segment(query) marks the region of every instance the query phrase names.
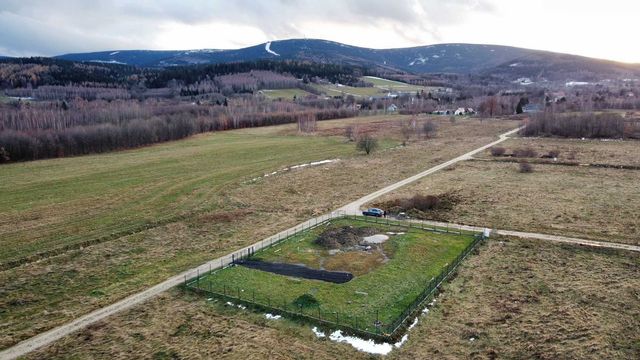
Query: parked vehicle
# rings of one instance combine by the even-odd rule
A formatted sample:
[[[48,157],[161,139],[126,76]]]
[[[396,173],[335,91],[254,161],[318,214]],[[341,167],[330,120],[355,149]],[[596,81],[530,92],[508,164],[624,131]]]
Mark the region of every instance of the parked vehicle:
[[[382,217],[386,214],[385,213],[384,210],[383,210],[376,208],[370,208],[366,210],[361,213],[365,216]]]

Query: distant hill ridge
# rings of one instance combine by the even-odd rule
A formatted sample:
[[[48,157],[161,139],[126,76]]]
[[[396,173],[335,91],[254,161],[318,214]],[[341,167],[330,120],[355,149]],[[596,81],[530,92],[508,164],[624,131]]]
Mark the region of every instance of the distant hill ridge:
[[[311,39],[292,39],[290,40],[274,41],[236,50],[195,50],[167,51],[135,50],[109,51],[60,55],[55,58],[76,61],[88,61],[125,64],[146,67],[162,67],[258,60],[262,59],[281,60],[305,60],[317,62],[340,63],[386,67],[419,74],[434,73],[483,74],[497,75],[515,79],[523,77],[542,78],[553,80],[568,78],[575,80],[595,80],[609,76],[640,76],[640,65],[635,65],[571,55],[499,45],[459,44],[444,44],[392,49],[375,49],[352,46],[330,41]]]

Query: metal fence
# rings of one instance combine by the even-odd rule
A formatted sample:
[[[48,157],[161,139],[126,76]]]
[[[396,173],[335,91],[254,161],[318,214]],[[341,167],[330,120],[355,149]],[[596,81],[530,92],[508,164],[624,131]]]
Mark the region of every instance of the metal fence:
[[[307,223],[292,231],[279,234],[260,243],[259,249],[251,247],[232,254],[233,261],[249,257],[259,250],[268,248],[337,219],[347,219],[385,225],[391,227],[399,227],[409,230],[413,229],[440,233],[473,234],[474,240],[449,264],[445,265],[439,275],[429,280],[422,291],[410,305],[394,320],[385,324],[379,320],[379,311],[373,310],[356,314],[339,312],[319,306],[309,309],[294,306],[289,300],[277,299],[264,296],[253,291],[230,286],[214,287],[211,281],[205,281],[201,279],[216,272],[211,270],[202,274],[198,273],[196,277],[189,282],[185,281],[185,287],[193,291],[230,302],[235,305],[240,305],[276,314],[328,328],[340,329],[352,334],[381,341],[395,341],[400,338],[408,326],[410,321],[418,315],[428,301],[432,299],[443,282],[452,275],[461,262],[469,255],[484,238],[484,234],[478,233],[464,232],[446,227],[428,226],[424,223],[358,216],[341,213],[333,213]]]

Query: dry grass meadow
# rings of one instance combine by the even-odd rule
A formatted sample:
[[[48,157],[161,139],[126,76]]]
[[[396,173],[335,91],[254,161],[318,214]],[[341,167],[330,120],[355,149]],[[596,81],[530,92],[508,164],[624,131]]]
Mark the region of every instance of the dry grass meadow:
[[[413,139],[407,147],[399,147],[398,121],[406,117],[390,116],[320,122],[318,134],[298,136],[293,125],[197,136],[187,140],[110,154],[9,165],[0,176],[4,189],[1,201],[12,206],[5,212],[0,229],[5,247],[10,247],[15,257],[28,256],[34,252],[93,236],[102,236],[99,243],[74,249],[0,272],[0,348],[6,347],[155,284],[181,271],[254,242],[316,214],[324,213],[360,196],[489,142],[499,134],[517,126],[514,121],[464,119],[453,124],[446,118],[434,119],[439,125],[438,136],[429,140]],[[382,138],[383,149],[370,156],[356,154],[354,143],[346,143],[343,136],[323,136],[324,131],[343,133],[345,127],[354,124],[368,127]],[[245,182],[253,177],[292,165],[338,157],[340,162],[280,174],[251,183]],[[252,161],[257,150],[262,152],[259,161]],[[118,224],[128,225],[126,231],[112,227]],[[159,216],[167,221],[155,221]]]
[[[619,140],[575,139],[537,138],[523,138],[517,137],[509,140],[499,145],[507,150],[507,153],[512,153],[513,150],[520,149],[531,148],[540,155],[545,155],[552,151],[556,151],[560,154],[557,158],[558,162],[576,162],[582,164],[598,164],[619,165],[640,166],[640,142],[632,140],[626,141]],[[486,159],[493,158],[488,150],[477,157]]]
[[[399,125],[381,117],[319,123],[318,134],[338,136],[356,120],[361,128],[387,138],[385,149],[370,156],[357,155],[343,156],[339,162],[279,174],[250,183],[237,182],[217,193],[222,207],[192,217],[1,273],[2,278],[27,310],[12,318],[4,316],[2,330],[4,345],[46,329],[154,283],[194,264],[250,243],[311,216],[320,214],[358,197],[490,141],[497,134],[516,126],[516,122],[461,120],[454,124],[443,118],[437,119],[440,129],[437,138],[412,142],[406,147],[388,146],[399,139]],[[392,359],[421,358],[456,359],[460,358],[621,359],[640,358],[640,255],[628,252],[601,250],[530,240],[495,238],[488,241],[460,267],[456,277],[445,286],[435,305],[409,334],[409,341],[386,357]],[[536,165],[533,174],[519,174],[516,164],[487,161],[469,161],[433,175],[390,195],[396,197],[457,191],[463,201],[444,215],[456,222],[637,243],[640,231],[637,221],[639,194],[640,171]],[[144,304],[110,318],[31,354],[27,358],[148,358],[295,359],[376,358],[357,351],[350,346],[316,338],[309,326],[282,319],[273,322],[260,314],[245,311],[175,289]],[[263,129],[268,136],[294,136],[293,126]],[[543,141],[542,147],[565,146],[557,140],[512,139],[506,146],[520,146],[522,141]],[[49,285],[47,296],[29,289]],[[247,136],[261,136],[257,129],[243,131]],[[628,152],[612,148],[616,154]],[[90,294],[97,288],[100,296]],[[94,266],[100,260],[105,267]]]
[[[633,244],[640,244],[640,203],[632,199],[640,199],[640,170],[628,170],[534,164],[532,173],[519,173],[518,164],[489,161],[467,161],[450,170],[437,173],[381,198],[377,203],[393,199],[410,197],[416,194],[431,195],[454,193],[460,200],[452,209],[438,215],[440,219],[452,222],[500,229],[553,234]]]
[[[409,333],[409,339],[404,346],[388,355],[388,359],[427,358],[450,359],[468,358],[479,359],[509,358],[568,359],[630,359],[640,357],[640,346],[637,335],[640,330],[640,256],[633,253],[590,249],[538,241],[502,238],[490,240],[462,265],[453,281],[445,286],[434,307]],[[268,321],[262,315],[224,306],[216,302],[207,302],[204,298],[175,290],[140,306],[65,338],[52,346],[33,353],[27,358],[145,358],[294,359],[377,358],[357,351],[350,346],[316,338],[308,325],[300,325],[286,320]]]

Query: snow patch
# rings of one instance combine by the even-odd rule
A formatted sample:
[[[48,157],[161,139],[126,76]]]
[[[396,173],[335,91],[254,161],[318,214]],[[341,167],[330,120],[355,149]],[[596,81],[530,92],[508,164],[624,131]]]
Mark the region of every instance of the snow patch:
[[[533,81],[529,78],[518,78],[518,79],[512,82],[512,83],[516,83],[522,85],[528,85],[533,84]]]
[[[244,183],[246,184],[254,182],[264,178],[276,175],[280,173],[294,170],[311,166],[311,167],[316,166],[327,164],[335,162],[340,161],[340,159],[330,159],[318,161],[302,164],[291,166],[278,171],[270,172],[272,173],[267,173],[262,176],[254,178]]]
[[[314,327],[313,326],[312,331],[316,336],[316,337],[320,338],[324,338],[326,335],[321,331],[316,328],[318,327]]]
[[[371,235],[373,236],[364,237],[363,239],[365,243],[370,244],[378,244],[383,243],[389,239],[389,236],[381,234]]]
[[[364,339],[352,336],[344,336],[340,330],[338,330],[330,334],[329,339],[333,341],[340,342],[348,343],[349,344],[358,350],[369,353],[374,354],[386,355],[393,350],[393,345],[386,343],[378,344],[371,340],[364,340]]]
[[[520,63],[514,63],[509,65],[511,67],[517,67],[521,65]]]
[[[116,55],[120,53],[120,51],[116,51],[111,53],[108,55],[112,56]]]
[[[269,53],[276,56],[280,56],[279,54],[274,51],[272,51],[270,47],[271,47],[271,42],[267,42],[265,46],[265,50]]]
[[[432,58],[436,58],[436,59],[441,57],[438,55],[433,55]]]
[[[402,346],[408,339],[408,334],[405,334],[399,341],[394,344],[395,347],[398,348]]]
[[[426,58],[421,55],[418,56],[420,57],[415,58],[411,63],[410,61],[409,66],[413,66],[418,63],[423,64],[424,64],[429,61],[429,58],[427,56]]]
[[[99,63],[110,64],[117,64],[126,65],[126,63],[117,61],[115,60],[89,60],[89,62]]]
[[[572,82],[568,82],[564,85],[567,87],[582,86],[590,85],[589,84],[591,83],[587,82],[571,81]]]
[[[229,301],[228,300],[225,304],[225,305],[233,307],[235,306],[243,310],[246,310],[246,307],[242,305],[236,305],[233,303]]]
[[[415,327],[418,323],[419,319],[420,318],[416,317],[413,322],[408,328],[408,330],[410,330]]]
[[[277,320],[281,318],[283,316],[279,315],[275,315],[268,313],[264,315],[266,316],[265,317],[270,320]]]

